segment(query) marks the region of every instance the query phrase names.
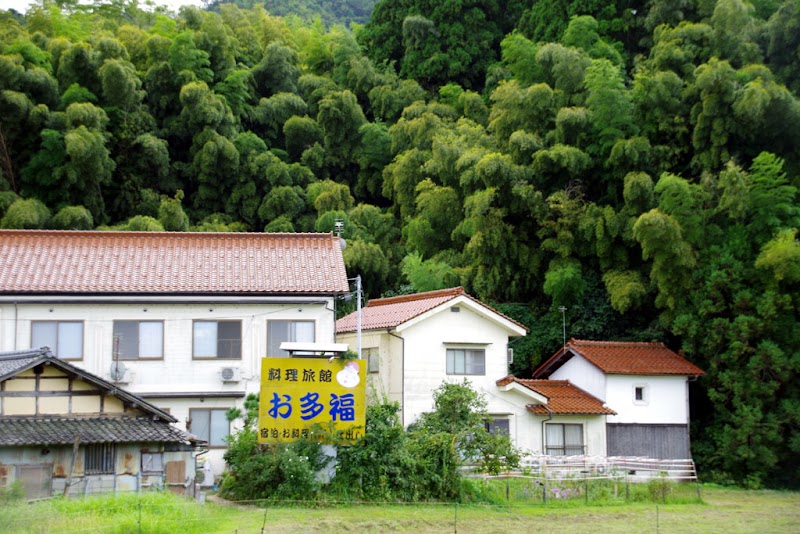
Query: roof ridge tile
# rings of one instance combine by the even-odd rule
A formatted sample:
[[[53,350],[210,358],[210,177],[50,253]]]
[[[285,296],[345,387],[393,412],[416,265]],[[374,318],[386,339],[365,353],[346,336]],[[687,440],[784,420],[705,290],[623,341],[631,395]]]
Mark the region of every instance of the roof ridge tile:
[[[455,297],[464,294],[463,287],[459,287],[436,290],[425,292],[374,299],[370,300],[367,307],[371,306],[374,307],[405,302],[411,302],[449,296]]]

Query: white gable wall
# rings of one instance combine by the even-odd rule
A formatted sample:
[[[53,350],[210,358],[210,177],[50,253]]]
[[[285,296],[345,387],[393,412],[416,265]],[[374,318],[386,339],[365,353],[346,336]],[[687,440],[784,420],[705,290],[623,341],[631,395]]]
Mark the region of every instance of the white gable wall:
[[[549,378],[553,380],[568,380],[574,385],[584,390],[602,400],[606,400],[606,376],[603,372],[580,355],[574,355],[565,363],[554,372]]]
[[[616,412],[617,416],[608,416],[608,423],[667,424],[689,424],[687,378],[683,376],[623,375],[607,375],[607,405]],[[635,387],[645,387],[645,401],[639,401],[635,400]]]
[[[486,397],[488,412],[492,414],[509,413],[509,403],[500,399],[497,393],[496,381],[508,374],[507,354],[508,330],[474,312],[464,305],[459,305],[460,312],[456,313],[446,308],[403,330],[401,334],[405,341],[405,425],[412,423],[423,413],[433,409],[432,392],[445,381],[460,383],[467,379],[474,389]],[[446,371],[446,352],[448,348],[485,349],[485,374],[480,376],[470,375],[448,375]]]

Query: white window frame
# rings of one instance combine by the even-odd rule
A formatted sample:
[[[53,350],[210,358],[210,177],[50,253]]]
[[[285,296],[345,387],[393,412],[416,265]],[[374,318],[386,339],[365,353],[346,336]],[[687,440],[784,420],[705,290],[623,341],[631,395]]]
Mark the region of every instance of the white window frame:
[[[82,360],[84,353],[84,341],[85,337],[84,332],[84,322],[77,320],[44,320],[40,321],[36,320],[31,322],[31,348],[40,348],[45,345],[49,347],[55,356],[60,357],[59,354],[61,346],[61,325],[80,325],[80,344],[78,348],[78,356],[63,357],[64,360]],[[55,325],[55,343],[50,344],[34,343],[34,331],[37,325]]]
[[[632,397],[634,405],[640,405],[644,406],[649,404],[649,395],[650,393],[647,384],[638,383],[640,384],[634,384],[632,390]],[[642,394],[642,399],[637,399],[637,390],[641,390]]]
[[[446,347],[446,374],[458,376],[486,376],[486,352],[485,348],[465,347]],[[482,354],[482,362],[480,370],[476,369],[474,362],[469,365],[468,358],[468,353],[474,354],[478,353]],[[459,365],[459,356],[463,359],[463,363]]]

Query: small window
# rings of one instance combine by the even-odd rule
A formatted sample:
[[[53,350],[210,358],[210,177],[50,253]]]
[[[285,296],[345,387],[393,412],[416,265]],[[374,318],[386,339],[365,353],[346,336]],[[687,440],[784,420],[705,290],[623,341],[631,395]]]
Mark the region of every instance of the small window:
[[[368,359],[368,373],[378,373],[380,365],[379,350],[378,348],[368,348],[362,350],[362,357]]]
[[[289,353],[280,349],[281,342],[315,342],[315,325],[314,321],[270,320],[267,324],[267,344],[268,348],[267,357],[288,357]]]
[[[210,358],[241,359],[241,346],[242,342],[241,335],[241,321],[193,321],[193,358]]]
[[[566,456],[583,455],[585,451],[583,439],[583,424],[556,424],[552,423],[545,425],[546,431],[546,455]]]
[[[190,433],[207,442],[212,447],[223,447],[227,446],[226,438],[230,433],[230,423],[226,417],[227,409],[190,409],[189,412],[190,423],[187,429]]]
[[[163,453],[159,452],[158,453],[142,452],[141,455],[141,471],[144,473],[160,473],[164,471],[163,464]]]
[[[501,418],[496,419],[492,419],[485,422],[485,427],[488,432],[494,435],[501,434],[506,436],[510,436],[510,423],[509,419]]]
[[[56,356],[63,359],[81,359],[83,352],[83,323],[78,321],[36,321],[31,323],[31,348],[49,347]]]
[[[482,349],[478,350],[468,349],[447,349],[446,373],[450,375],[485,375],[485,351]]]
[[[647,387],[644,385],[634,385],[634,404],[641,405],[647,404],[648,400],[648,396]]]
[[[113,350],[115,355],[120,359],[158,359],[163,357],[163,321],[114,321],[114,343]]]
[[[116,444],[112,443],[100,443],[98,444],[90,444],[86,446],[85,453],[84,469],[86,475],[111,474],[115,474],[116,450]]]

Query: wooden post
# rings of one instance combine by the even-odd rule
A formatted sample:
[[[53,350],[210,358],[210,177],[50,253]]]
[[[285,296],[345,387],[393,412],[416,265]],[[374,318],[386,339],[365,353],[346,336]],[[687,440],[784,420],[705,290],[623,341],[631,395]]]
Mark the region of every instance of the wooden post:
[[[72,481],[73,474],[75,462],[80,442],[80,435],[76,434],[74,439],[72,455],[71,460],[69,473],[66,481],[64,490],[63,495],[66,496],[71,485]]]

